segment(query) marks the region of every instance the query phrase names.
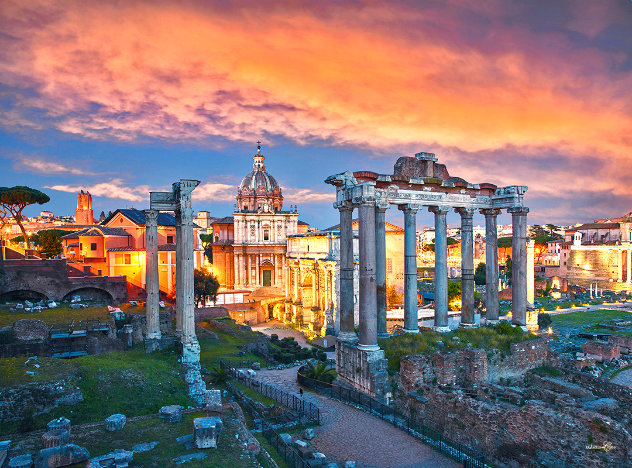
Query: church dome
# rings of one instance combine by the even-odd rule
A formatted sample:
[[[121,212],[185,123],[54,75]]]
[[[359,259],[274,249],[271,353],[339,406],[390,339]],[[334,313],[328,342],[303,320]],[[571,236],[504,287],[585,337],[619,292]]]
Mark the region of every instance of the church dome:
[[[237,199],[239,211],[256,211],[265,206],[268,210],[281,211],[283,198],[281,189],[275,178],[266,171],[265,164],[265,158],[261,151],[261,147],[258,145],[257,152],[253,158],[253,169],[244,177],[239,185]]]

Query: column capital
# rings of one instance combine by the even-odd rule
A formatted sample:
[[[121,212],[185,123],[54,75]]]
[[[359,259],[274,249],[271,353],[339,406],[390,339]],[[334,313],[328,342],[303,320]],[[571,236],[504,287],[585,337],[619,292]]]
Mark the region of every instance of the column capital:
[[[456,209],[455,207],[455,212],[459,214],[463,218],[472,218],[475,212],[477,211],[476,208],[470,207],[457,207]]]
[[[354,208],[353,204],[349,201],[343,201],[339,202],[336,202],[333,204],[334,208],[339,210],[340,211],[352,211]]]
[[[444,215],[448,213],[450,211],[451,207],[445,206],[429,206],[428,208],[429,212],[440,215]]]
[[[406,212],[411,212],[415,213],[419,210],[419,206],[415,204],[411,204],[407,203],[409,204],[404,204],[398,205],[398,209],[401,211]]]
[[[501,211],[500,209],[492,208],[486,208],[484,209],[480,209],[480,213],[487,217],[493,216],[494,217],[498,216],[499,215]]]
[[[376,213],[377,211],[384,212],[390,207],[390,203],[389,203],[385,201],[377,201],[375,204]]]
[[[515,214],[525,214],[525,215],[529,212],[529,208],[521,206],[516,206],[518,207],[512,207],[507,209],[508,213]]]
[[[145,215],[145,221],[146,226],[149,225],[155,226],[157,223],[158,214],[159,214],[158,210],[150,209],[143,211]]]

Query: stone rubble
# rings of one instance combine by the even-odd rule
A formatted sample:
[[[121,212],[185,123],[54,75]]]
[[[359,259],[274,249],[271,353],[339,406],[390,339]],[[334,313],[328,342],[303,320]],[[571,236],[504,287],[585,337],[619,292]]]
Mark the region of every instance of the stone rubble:
[[[223,424],[221,418],[217,417],[203,417],[194,419],[193,424],[193,437],[194,443],[197,448],[217,448],[217,443]]]
[[[115,431],[122,430],[126,423],[126,416],[122,414],[114,414],[105,419],[106,426],[106,430],[111,431]]]

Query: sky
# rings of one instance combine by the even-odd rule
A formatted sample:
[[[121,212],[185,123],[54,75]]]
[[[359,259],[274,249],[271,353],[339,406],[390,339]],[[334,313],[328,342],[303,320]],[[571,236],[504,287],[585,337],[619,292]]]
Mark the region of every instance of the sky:
[[[269,171],[281,184],[286,206],[297,204],[300,218],[321,229],[337,223],[333,188],[323,182],[327,176],[351,169],[390,173],[397,158],[423,151],[434,152],[451,174],[475,183],[529,186],[524,202],[530,207],[529,223],[569,224],[622,215],[632,210],[632,2],[628,0],[493,0],[268,2],[150,1],[0,1],[0,186],[27,185],[47,192],[52,201],[24,212],[31,216],[46,208],[58,214],[74,214],[77,190],[90,190],[95,214],[125,207],[148,208],[148,191],[167,190],[178,179],[198,179],[193,208],[223,217],[232,213],[238,184],[250,170],[258,139]],[[418,226],[432,224],[431,214],[420,211]],[[392,222],[402,222],[394,207],[387,214]]]

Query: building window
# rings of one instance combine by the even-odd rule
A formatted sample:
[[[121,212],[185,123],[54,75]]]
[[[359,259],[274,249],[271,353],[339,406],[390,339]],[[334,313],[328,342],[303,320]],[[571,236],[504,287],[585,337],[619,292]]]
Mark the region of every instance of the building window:
[[[96,251],[97,249],[97,243],[91,243],[91,251]]]
[[[83,248],[82,243],[79,243],[79,249],[82,250]]]
[[[124,254],[124,262],[126,265],[130,265],[131,263],[131,254]]]
[[[167,244],[173,244],[174,242],[174,236],[172,235],[168,235],[167,238]]]
[[[99,269],[98,271],[98,275],[101,276],[102,274],[102,270]]]
[[[392,260],[391,258],[387,258],[386,261],[386,270],[387,274],[391,274],[392,272]]]
[[[269,240],[269,230],[267,229],[265,230],[264,231],[264,240],[267,241]]]

